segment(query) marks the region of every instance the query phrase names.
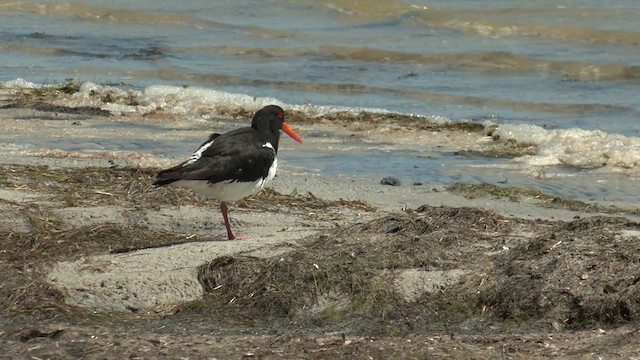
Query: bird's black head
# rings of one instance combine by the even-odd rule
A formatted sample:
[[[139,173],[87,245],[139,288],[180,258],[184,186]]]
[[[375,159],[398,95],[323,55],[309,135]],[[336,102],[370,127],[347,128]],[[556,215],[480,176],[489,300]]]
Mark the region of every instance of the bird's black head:
[[[257,111],[254,116],[251,127],[257,130],[261,130],[263,131],[267,129],[275,135],[279,137],[279,130],[281,129],[284,122],[284,111],[281,107],[274,105],[269,105]]]
[[[299,143],[303,143],[302,139],[284,122],[285,116],[284,111],[281,107],[274,105],[268,105],[257,112],[254,116],[251,127],[259,131],[265,131],[271,133],[276,144],[272,144],[275,146],[278,142],[281,129]]]

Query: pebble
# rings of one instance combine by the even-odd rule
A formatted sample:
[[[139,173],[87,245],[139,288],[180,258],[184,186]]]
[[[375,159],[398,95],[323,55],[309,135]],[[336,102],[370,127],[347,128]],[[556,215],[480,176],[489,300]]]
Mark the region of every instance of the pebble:
[[[380,182],[382,185],[399,186],[401,185],[401,181],[394,177],[390,176],[382,179]]]

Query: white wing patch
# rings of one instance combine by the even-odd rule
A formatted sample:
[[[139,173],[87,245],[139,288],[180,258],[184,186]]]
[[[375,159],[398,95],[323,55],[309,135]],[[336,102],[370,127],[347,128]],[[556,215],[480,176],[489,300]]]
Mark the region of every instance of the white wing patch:
[[[268,174],[266,178],[260,178],[256,183],[256,192],[262,190],[266,184],[274,178],[276,173],[277,165],[277,159],[275,156],[274,159],[268,171]],[[274,148],[270,142],[266,142],[262,147],[269,148],[275,152]]]
[[[193,153],[189,160],[188,159],[182,167],[187,166],[192,164],[196,162],[196,161],[200,159],[204,151],[205,151],[213,144],[214,140],[211,140],[202,145],[202,146]]]
[[[273,163],[272,164],[269,169],[267,178],[263,180],[263,182],[261,185],[262,188],[270,181],[275,177],[277,168],[277,158],[274,157]]]

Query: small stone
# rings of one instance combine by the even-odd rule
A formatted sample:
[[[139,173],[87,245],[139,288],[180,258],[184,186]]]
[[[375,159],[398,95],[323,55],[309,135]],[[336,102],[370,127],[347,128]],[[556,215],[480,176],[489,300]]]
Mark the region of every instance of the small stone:
[[[401,185],[401,181],[394,177],[390,176],[382,179],[380,182],[382,185],[399,186]]]

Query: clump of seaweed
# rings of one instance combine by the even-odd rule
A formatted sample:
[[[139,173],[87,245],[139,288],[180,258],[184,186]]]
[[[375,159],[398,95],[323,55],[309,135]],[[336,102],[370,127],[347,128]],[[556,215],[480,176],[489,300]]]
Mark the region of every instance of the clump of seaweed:
[[[390,324],[415,329],[415,323],[406,324],[406,316],[428,318],[436,315],[429,305],[407,302],[395,288],[394,280],[398,272],[406,269],[441,270],[454,269],[474,263],[478,259],[477,250],[486,246],[484,242],[503,241],[499,238],[508,234],[513,223],[491,212],[469,208],[423,207],[413,212],[392,215],[364,223],[338,229],[303,241],[299,249],[267,260],[243,257],[228,257],[216,259],[200,268],[199,278],[204,288],[212,295],[207,299],[217,308],[237,308],[241,312],[320,324],[357,322],[371,327],[366,330],[374,332],[392,330]],[[446,314],[446,309],[438,309]]]
[[[153,189],[152,184],[158,169],[148,169],[128,167],[114,167],[52,168],[47,166],[31,165],[0,165],[0,183],[6,188],[12,188],[37,192],[45,194],[52,200],[61,202],[67,207],[109,205],[136,206],[155,208],[161,205],[201,204],[203,200],[191,192],[178,188],[165,188]]]
[[[480,132],[485,129],[484,125],[471,122],[445,122],[441,123],[428,121],[428,119],[420,116],[390,113],[384,113],[362,112],[358,113],[346,112],[336,112],[325,114],[321,116],[312,116],[302,113],[294,111],[292,115],[296,120],[296,122],[309,122],[314,123],[319,121],[328,122],[341,125],[349,129],[358,130],[363,126],[367,128],[378,127],[381,125],[387,125],[399,129],[403,129],[427,131],[441,131],[448,130],[470,132]]]
[[[348,129],[355,130],[366,128],[374,128],[384,124],[397,129],[405,129],[427,131],[442,131],[447,130],[471,132],[481,132],[485,130],[485,126],[481,124],[470,122],[434,122],[430,121],[425,117],[407,114],[387,113],[361,112],[357,113],[345,111],[332,112],[319,115],[311,114],[294,110],[289,110],[287,115],[295,119],[296,123],[329,123],[341,125]],[[220,115],[238,118],[251,119],[254,112],[241,108],[227,110]]]
[[[336,229],[303,241],[298,249],[269,259],[246,257],[230,257],[218,258],[200,268],[198,277],[209,295],[204,301],[217,311],[231,311],[253,318],[338,326],[373,333],[408,332],[489,321],[501,326],[565,326],[580,329],[597,324],[605,325],[640,319],[640,283],[638,279],[640,248],[635,244],[637,237],[620,235],[627,231],[638,231],[640,225],[621,218],[598,217],[567,222],[534,221],[504,218],[492,212],[477,209],[424,206],[411,212],[387,216],[364,223]],[[426,291],[413,302],[400,296],[397,286],[398,274],[407,269],[426,271],[462,269],[466,274],[438,291]],[[208,308],[200,301],[198,311]]]
[[[50,200],[59,201],[69,207],[111,205],[151,208],[168,205],[176,206],[180,205],[217,206],[217,202],[204,199],[184,188],[176,187],[166,187],[154,188],[153,184],[158,168],[114,167],[52,168],[47,166],[25,165],[0,165],[0,187],[32,191],[47,194]],[[368,204],[355,200],[323,200],[310,193],[303,194],[295,192],[288,194],[280,194],[271,187],[253,196],[238,202],[237,206],[245,209],[271,211],[277,211],[285,207],[302,210],[324,210],[346,208],[354,210],[372,212],[376,209]]]
[[[558,331],[564,328],[580,329],[598,324],[602,326],[631,321],[640,319],[640,247],[639,236],[640,224],[620,218],[593,217],[569,222],[558,222],[549,230],[538,234],[533,239],[512,249],[497,260],[494,270],[487,275],[487,280],[480,293],[480,301],[489,307],[498,318],[518,323],[542,320]]]
[[[338,208],[348,208],[354,210],[369,212],[375,212],[376,208],[365,202],[357,200],[346,200],[342,199],[336,200],[327,200],[319,198],[310,192],[304,193],[299,193],[295,191],[289,194],[283,194],[279,193],[272,188],[268,188],[253,196],[238,202],[237,206],[241,208],[266,210],[271,211],[277,211],[280,207],[285,206],[291,209],[313,210],[334,211]]]
[[[43,86],[27,87],[16,89],[12,89],[12,97],[2,100],[8,103],[1,108],[29,108],[40,111],[61,113],[76,114],[95,116],[111,116],[110,112],[97,106],[67,106],[56,104],[56,101],[69,98],[69,95],[79,93],[82,83],[76,79],[70,78],[65,83],[52,85],[43,84]],[[133,106],[139,105],[136,92],[131,90],[126,91],[122,91],[115,88],[111,88],[103,92],[89,91],[88,96],[99,100],[104,103],[115,103]]]

